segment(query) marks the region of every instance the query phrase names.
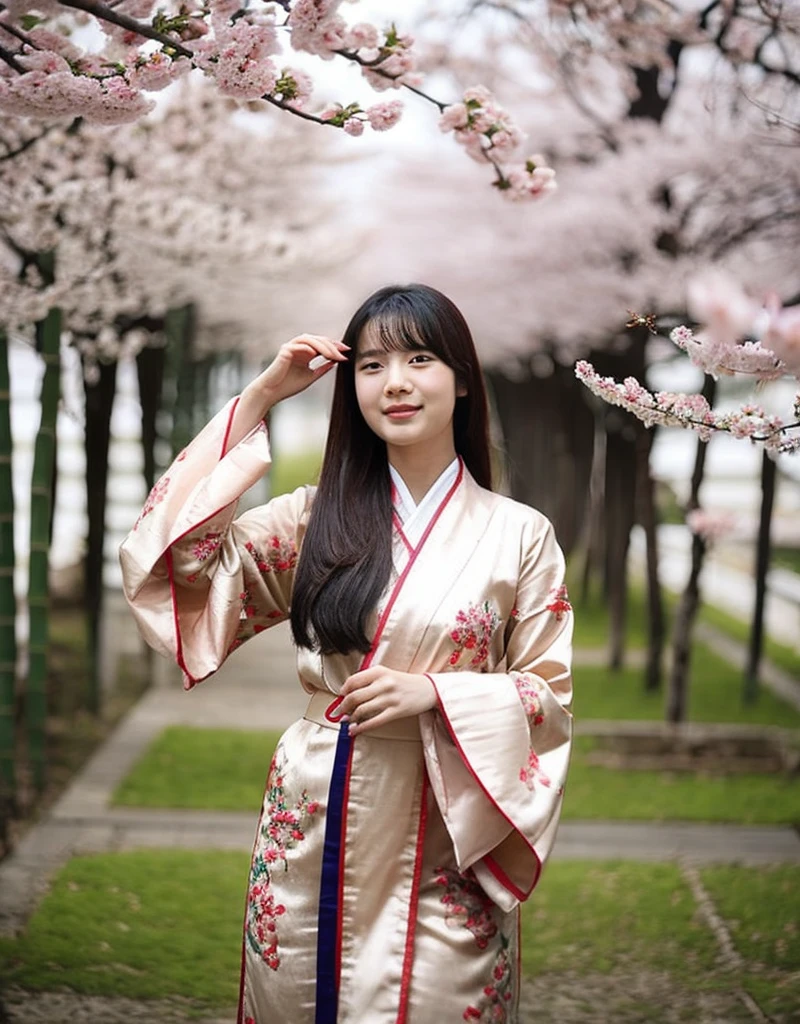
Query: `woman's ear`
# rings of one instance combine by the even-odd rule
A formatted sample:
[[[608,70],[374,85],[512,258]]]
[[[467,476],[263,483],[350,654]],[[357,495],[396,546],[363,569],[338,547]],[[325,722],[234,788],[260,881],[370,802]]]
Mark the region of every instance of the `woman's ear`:
[[[456,390],[456,398],[466,397],[468,393],[467,387],[464,385],[457,385]]]

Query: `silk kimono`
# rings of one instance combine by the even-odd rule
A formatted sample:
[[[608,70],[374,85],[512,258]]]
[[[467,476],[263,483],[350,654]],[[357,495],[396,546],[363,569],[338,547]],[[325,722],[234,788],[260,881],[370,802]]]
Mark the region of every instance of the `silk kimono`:
[[[282,735],[269,770],[251,863],[244,926],[238,1024],[455,1024],[462,1021],[516,1022],[519,994],[519,905],[531,895],[554,840],[568,764],[571,734],[571,613],[563,578],[564,562],[549,522],[537,511],[479,487],[459,460],[444,483],[446,492],[407,535],[402,526],[410,511],[396,486],[392,578],[372,617],[370,652],[322,657],[306,648],[297,650],[298,683],[310,694],[308,711]],[[125,592],[146,642],[177,660],[188,688],[211,675],[236,647],[289,615],[293,578],[315,490],[306,486],[236,517],[237,500],[269,467],[268,439],[262,423],[241,440],[230,437],[236,399],[208,424],[157,483],[121,550]],[[336,712],[340,690],[349,675],[372,664],[429,676],[439,700],[434,710],[351,738]],[[269,700],[269,665],[265,665],[264,700]]]

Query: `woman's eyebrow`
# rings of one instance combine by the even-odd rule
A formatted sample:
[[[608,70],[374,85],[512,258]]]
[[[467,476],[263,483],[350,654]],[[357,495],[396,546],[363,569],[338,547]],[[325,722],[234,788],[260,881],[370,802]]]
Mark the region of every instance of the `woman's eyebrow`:
[[[380,357],[386,355],[386,349],[380,348],[374,348],[357,353],[357,360]]]

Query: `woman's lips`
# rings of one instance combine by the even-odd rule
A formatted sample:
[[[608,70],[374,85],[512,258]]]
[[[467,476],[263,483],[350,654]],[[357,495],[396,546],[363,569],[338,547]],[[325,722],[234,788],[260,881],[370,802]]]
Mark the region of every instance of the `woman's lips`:
[[[410,406],[397,406],[386,409],[384,414],[392,420],[405,420],[411,418],[419,411],[420,407]]]

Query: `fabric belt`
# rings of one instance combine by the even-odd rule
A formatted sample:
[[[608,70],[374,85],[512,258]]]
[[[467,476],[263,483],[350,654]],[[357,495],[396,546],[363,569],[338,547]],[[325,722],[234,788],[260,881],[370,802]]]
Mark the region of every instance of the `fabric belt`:
[[[307,720],[336,731],[341,728],[341,720],[338,716],[340,712],[336,696],[328,691],[317,690],[312,696],[303,717]],[[417,742],[421,742],[418,717],[414,716],[395,720],[363,734],[368,737]]]

